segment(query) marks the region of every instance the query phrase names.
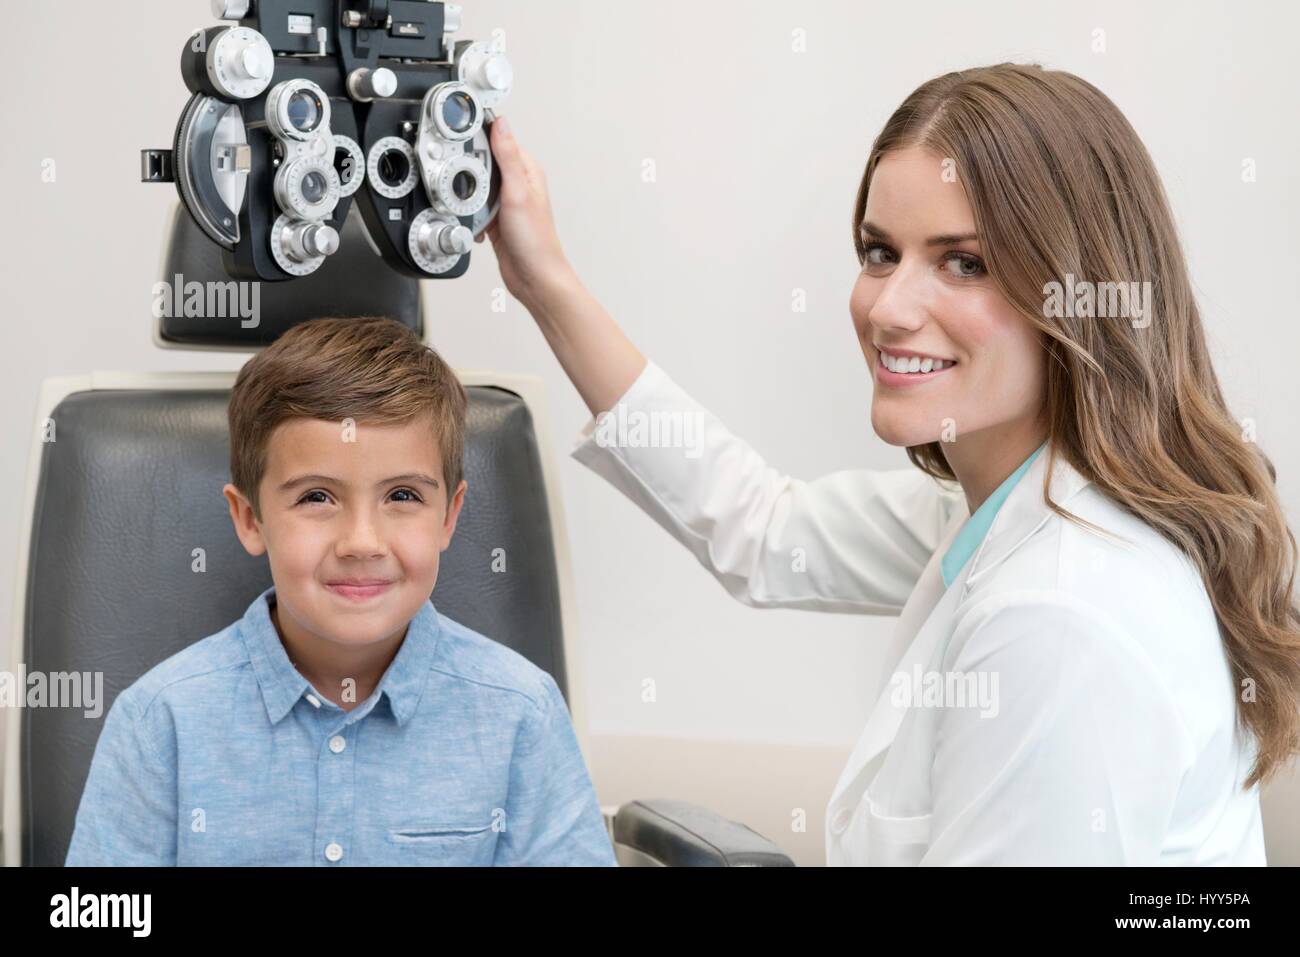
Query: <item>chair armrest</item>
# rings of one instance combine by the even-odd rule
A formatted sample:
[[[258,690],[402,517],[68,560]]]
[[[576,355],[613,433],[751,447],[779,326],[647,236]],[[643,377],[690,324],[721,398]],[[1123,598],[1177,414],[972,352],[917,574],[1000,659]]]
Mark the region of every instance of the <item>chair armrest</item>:
[[[793,867],[795,863],[774,844],[744,825],[727,819],[713,812],[686,802],[666,799],[632,801],[619,807],[613,822],[613,838],[617,853],[627,848],[633,853],[624,856],[638,859],[643,854],[651,863],[666,866],[766,866]]]

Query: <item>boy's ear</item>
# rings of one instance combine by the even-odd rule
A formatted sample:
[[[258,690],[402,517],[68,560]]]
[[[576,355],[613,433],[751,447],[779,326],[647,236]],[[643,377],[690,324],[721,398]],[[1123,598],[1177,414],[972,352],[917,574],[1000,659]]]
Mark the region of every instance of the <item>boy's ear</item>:
[[[223,488],[223,493],[229,504],[231,518],[236,533],[247,552],[253,556],[263,555],[266,549],[259,525],[250,502],[233,484],[227,483]]]
[[[454,494],[448,502],[444,523],[442,541],[440,550],[445,550],[449,545],[454,534],[458,518],[463,504],[465,492],[467,488],[467,481],[462,479]]]

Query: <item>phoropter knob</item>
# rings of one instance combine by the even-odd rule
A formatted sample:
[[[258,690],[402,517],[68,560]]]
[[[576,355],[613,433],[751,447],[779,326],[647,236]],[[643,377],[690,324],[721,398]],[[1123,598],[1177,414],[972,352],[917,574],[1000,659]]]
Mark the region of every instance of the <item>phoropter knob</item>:
[[[369,102],[375,99],[391,97],[397,90],[397,77],[393,71],[383,67],[372,70],[364,67],[355,69],[348,77],[348,90],[353,99],[359,102]]]
[[[285,232],[285,245],[290,256],[301,262],[334,254],[339,249],[339,234],[335,229],[327,224],[317,223],[300,223],[289,227]]]
[[[478,86],[489,89],[502,92],[510,90],[513,80],[513,68],[506,56],[500,53],[496,53],[483,60],[474,71],[474,80]]]
[[[213,16],[218,19],[231,20],[240,20],[248,15],[251,5],[251,0],[212,0],[211,7]]]
[[[464,255],[472,248],[474,236],[470,229],[460,224],[453,225],[435,221],[426,224],[420,229],[419,244],[428,257]]]

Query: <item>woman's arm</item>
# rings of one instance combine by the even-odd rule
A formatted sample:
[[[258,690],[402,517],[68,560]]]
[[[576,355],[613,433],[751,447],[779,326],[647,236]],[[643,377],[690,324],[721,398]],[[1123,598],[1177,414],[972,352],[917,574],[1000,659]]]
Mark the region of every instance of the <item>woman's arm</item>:
[[[486,232],[494,247],[503,279],[512,295],[529,310],[558,360],[594,416],[612,407],[646,366],[646,358],[583,285],[568,262],[555,229],[544,173],[537,162],[517,144],[503,116],[491,125],[491,146],[502,171],[501,210]]]
[[[539,165],[509,135],[503,119],[496,120],[490,133],[503,178],[500,213],[488,229],[507,288],[530,312],[594,417],[572,455],[608,480],[692,552],[733,597],[751,606],[885,614],[898,614],[929,559],[958,500],[918,470],[839,472],[809,483],[768,466],[762,458],[643,356],[580,281],[565,257],[553,221],[544,175]]]
[[[767,464],[749,444],[731,432],[652,361],[608,414],[588,422],[572,455],[606,479],[687,548],[732,596],[748,606],[872,614],[899,614],[936,547],[953,509],[961,504],[957,493],[942,493],[935,482],[919,470],[844,470],[810,481],[799,480]]]

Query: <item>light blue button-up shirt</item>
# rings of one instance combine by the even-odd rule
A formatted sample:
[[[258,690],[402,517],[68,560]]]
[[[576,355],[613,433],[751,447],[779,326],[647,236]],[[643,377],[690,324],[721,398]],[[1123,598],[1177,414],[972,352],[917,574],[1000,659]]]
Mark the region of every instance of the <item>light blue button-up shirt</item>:
[[[941,572],[945,586],[950,586],[987,535],[998,512],[1011,492],[1048,443],[1044,442],[1006,479],[995,490],[965,522],[941,560]]]
[[[320,695],[290,662],[269,614],[275,588],[269,588],[252,603],[242,619],[155,666],[116,698],[104,722],[79,809],[66,865],[615,865],[613,850],[563,697],[551,676],[517,653],[441,615],[427,600],[410,623],[407,636],[373,694],[349,712]]]

